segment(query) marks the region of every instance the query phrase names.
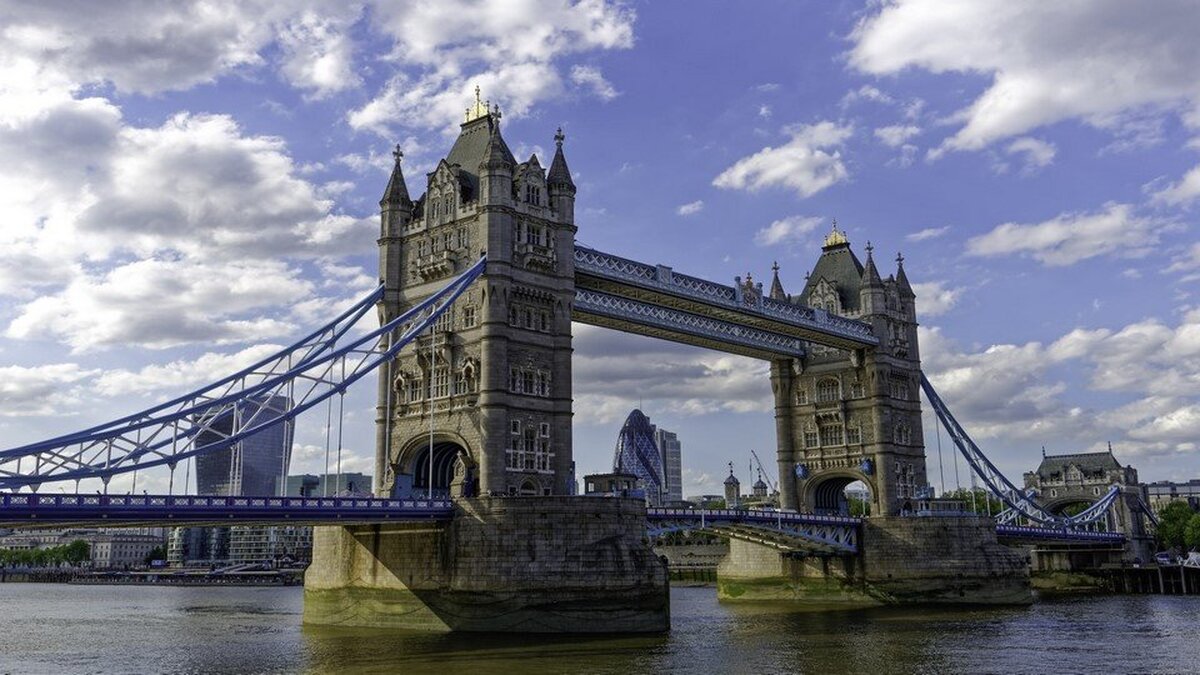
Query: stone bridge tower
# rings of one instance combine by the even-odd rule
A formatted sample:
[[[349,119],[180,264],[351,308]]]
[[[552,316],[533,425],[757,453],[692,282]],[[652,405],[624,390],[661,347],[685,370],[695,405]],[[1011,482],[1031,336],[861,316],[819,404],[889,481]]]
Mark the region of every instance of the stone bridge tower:
[[[397,148],[395,167],[381,203],[380,276],[386,292],[378,311],[383,322],[401,313],[440,288],[486,253],[488,260],[485,273],[438,322],[432,336],[424,335],[381,372],[377,410],[377,470],[380,494],[401,496],[448,495],[566,495],[573,483],[571,407],[571,307],[574,297],[574,185],[562,151],[563,134],[555,134],[557,150],[547,173],[536,155],[518,164],[500,133],[500,110],[481,101],[477,96],[448,155],[427,175],[424,195],[411,200],[401,169],[401,154]]]
[[[868,242],[865,265],[855,256],[845,235],[835,225],[801,294],[788,298],[776,276],[770,293],[773,298],[808,305],[820,311],[870,322],[881,344],[875,349],[852,353],[811,344],[806,358],[773,361],[771,377],[775,400],[782,507],[814,512],[835,513],[847,509],[843,489],[853,481],[862,481],[871,492],[871,515],[896,515],[914,507],[915,499],[927,486],[920,403],[920,368],[914,294],[903,268],[903,258],[898,255],[896,275],[881,279]]]

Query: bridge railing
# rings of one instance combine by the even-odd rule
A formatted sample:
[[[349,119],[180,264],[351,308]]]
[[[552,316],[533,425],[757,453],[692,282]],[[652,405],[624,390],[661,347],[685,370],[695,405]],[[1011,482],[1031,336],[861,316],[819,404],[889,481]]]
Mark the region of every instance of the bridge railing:
[[[287,509],[292,508],[313,509],[422,510],[446,510],[454,508],[451,500],[427,499],[399,499],[364,497],[276,497],[208,496],[122,495],[95,495],[11,493],[0,495],[0,507],[81,508],[145,509],[154,510],[173,507],[231,509]]]
[[[1082,530],[1073,530],[1045,527],[1010,525],[1001,524],[996,527],[997,535],[1003,537],[1027,538],[1124,543],[1126,539],[1125,535],[1118,532],[1097,532]]]
[[[857,525],[862,523],[862,518],[842,516],[811,514],[786,511],[772,511],[764,510],[659,508],[647,508],[647,519],[678,519],[739,520],[761,522],[774,522],[841,525]]]

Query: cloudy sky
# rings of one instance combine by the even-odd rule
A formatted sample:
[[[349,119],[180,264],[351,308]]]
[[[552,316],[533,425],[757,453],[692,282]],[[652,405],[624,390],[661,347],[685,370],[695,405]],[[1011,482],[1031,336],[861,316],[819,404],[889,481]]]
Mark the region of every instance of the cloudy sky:
[[[1124,0],[831,1],[730,3],[567,0],[356,2],[0,1],[0,445],[12,446],[135,410],[222,375],[301,334],[374,286],[377,207],[395,142],[403,144],[411,189],[447,150],[476,84],[505,110],[505,135],[520,159],[545,152],[561,124],[577,185],[580,242],[721,281],[749,272],[764,280],[777,259],[786,290],[798,292],[834,217],[859,251],[871,239],[888,274],[901,249],[917,293],[925,370],[974,437],[1012,478],[1037,464],[1043,444],[1053,453],[1113,447],[1148,480],[1200,477],[1200,247],[1195,220],[1200,196],[1200,5],[1190,0],[1157,0],[1152,11]],[[775,440],[764,363],[576,326],[576,456],[581,473],[607,469],[619,423],[634,405],[682,437],[688,494],[715,491],[729,460],[745,468],[750,447],[770,456]],[[371,467],[372,386],[349,398],[346,468]],[[316,470],[323,464],[323,419],[300,422],[296,470]],[[927,423],[931,474],[936,476],[936,442]]]

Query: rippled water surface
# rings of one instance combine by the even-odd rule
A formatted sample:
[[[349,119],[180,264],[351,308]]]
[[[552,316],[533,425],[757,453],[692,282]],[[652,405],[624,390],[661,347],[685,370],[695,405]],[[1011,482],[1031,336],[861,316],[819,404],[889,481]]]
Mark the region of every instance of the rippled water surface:
[[[1048,601],[1023,609],[895,609],[812,613],[792,611],[782,606],[719,605],[712,588],[675,588],[672,592],[673,631],[660,637],[564,637],[519,635],[409,634],[375,631],[318,629],[301,626],[302,591],[298,588],[212,588],[77,586],[44,584],[0,584],[0,673],[169,672],[430,672],[749,673],[926,672],[949,673],[1017,673],[1200,672],[1200,597],[1129,596]]]

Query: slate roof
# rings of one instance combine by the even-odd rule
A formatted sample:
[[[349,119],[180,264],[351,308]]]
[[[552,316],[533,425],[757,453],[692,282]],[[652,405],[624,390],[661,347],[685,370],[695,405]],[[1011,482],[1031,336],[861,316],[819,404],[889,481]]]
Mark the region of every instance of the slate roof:
[[[1061,476],[1067,466],[1073,465],[1078,466],[1085,475],[1102,474],[1107,471],[1123,468],[1112,453],[1106,452],[1067,454],[1061,455],[1049,455],[1043,458],[1036,471],[1042,478],[1056,477]]]
[[[842,306],[846,310],[853,312],[859,311],[859,292],[864,268],[851,249],[848,243],[838,243],[823,248],[822,253],[811,273],[803,290],[798,297],[799,303],[808,305],[810,296],[820,279],[824,278],[836,283]]]

